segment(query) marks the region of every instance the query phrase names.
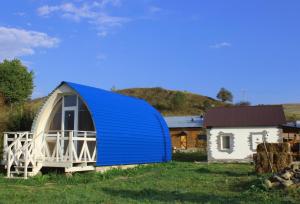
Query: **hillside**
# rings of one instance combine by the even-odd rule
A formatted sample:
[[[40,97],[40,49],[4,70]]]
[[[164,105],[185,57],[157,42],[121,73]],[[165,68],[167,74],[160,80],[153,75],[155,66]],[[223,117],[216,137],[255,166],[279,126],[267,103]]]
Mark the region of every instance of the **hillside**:
[[[209,97],[191,93],[189,92],[185,92],[172,90],[168,90],[161,88],[133,88],[129,89],[116,90],[116,92],[121,94],[138,98],[146,100],[149,103],[162,113],[164,115],[170,116],[181,115],[200,115],[205,113],[208,108],[217,107],[227,105],[210,97]],[[45,98],[45,97],[41,98],[35,99],[29,102],[25,106],[34,112],[36,112],[41,105]]]
[[[288,120],[300,120],[300,104],[283,104],[285,113]]]
[[[159,88],[137,88],[118,90],[117,92],[122,94],[139,98],[144,99],[165,115],[199,115],[204,113],[208,108],[221,106],[225,105],[225,104],[212,98],[184,91],[184,92],[180,91],[168,90],[157,87]]]
[[[221,102],[209,97],[188,92],[184,92],[178,91],[168,90],[161,88],[132,88],[130,89],[117,90],[116,92],[126,95],[135,97],[143,99],[147,101],[165,115],[196,115],[203,114],[207,108],[214,107],[222,106],[225,104]],[[284,110],[288,121],[289,120],[300,120],[300,104],[283,104]],[[181,93],[184,97],[185,101],[182,106],[177,107],[173,107],[172,103],[177,93]],[[36,111],[41,104],[44,98],[34,99],[29,103],[29,107],[31,107],[31,110]]]

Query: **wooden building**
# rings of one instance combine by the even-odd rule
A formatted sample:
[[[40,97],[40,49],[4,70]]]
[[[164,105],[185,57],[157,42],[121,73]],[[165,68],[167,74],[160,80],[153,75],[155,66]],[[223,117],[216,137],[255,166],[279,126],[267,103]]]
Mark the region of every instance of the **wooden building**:
[[[165,121],[166,121],[169,128],[171,137],[173,150],[186,151],[184,150],[190,151],[197,150],[201,149],[206,150],[206,137],[205,132],[203,128],[203,118],[200,116],[174,116],[170,117],[165,117]]]
[[[283,138],[284,142],[295,143],[299,143],[300,141],[300,121],[291,121],[293,122],[289,122],[285,125],[283,125]]]

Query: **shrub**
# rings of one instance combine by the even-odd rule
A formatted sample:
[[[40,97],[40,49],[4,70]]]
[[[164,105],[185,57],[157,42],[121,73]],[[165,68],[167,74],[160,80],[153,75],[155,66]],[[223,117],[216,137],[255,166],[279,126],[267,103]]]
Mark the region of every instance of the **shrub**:
[[[185,94],[184,93],[177,91],[179,92],[176,92],[171,101],[173,109],[173,110],[182,108],[183,107],[184,107],[186,100]]]
[[[10,114],[9,120],[7,125],[7,129],[10,131],[30,131],[31,127],[34,117],[35,113],[31,110],[27,108],[25,108],[21,106],[21,107],[16,108],[16,110]]]

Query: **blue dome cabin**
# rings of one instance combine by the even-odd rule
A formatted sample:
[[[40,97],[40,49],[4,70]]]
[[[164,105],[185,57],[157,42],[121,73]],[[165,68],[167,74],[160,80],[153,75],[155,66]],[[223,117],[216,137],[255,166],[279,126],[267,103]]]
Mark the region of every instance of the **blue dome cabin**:
[[[94,170],[98,167],[142,164],[166,162],[171,160],[171,145],[169,131],[165,121],[159,112],[143,100],[100,89],[78,84],[67,82],[62,82],[48,97],[34,119],[31,132],[25,132],[5,133],[4,138],[5,151],[4,152],[4,162],[7,168],[7,176],[24,175],[24,177],[35,175],[43,167],[60,167],[65,168],[65,172]],[[18,152],[22,152],[21,155],[15,156]]]

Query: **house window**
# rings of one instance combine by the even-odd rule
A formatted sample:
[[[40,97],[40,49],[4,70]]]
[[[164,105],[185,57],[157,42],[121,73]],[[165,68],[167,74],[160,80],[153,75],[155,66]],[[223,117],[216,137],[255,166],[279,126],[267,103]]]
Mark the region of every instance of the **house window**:
[[[198,140],[206,141],[207,140],[207,136],[205,135],[198,135]]]
[[[222,136],[221,137],[221,148],[224,150],[229,150],[231,145],[230,144],[230,136],[224,135]]]

